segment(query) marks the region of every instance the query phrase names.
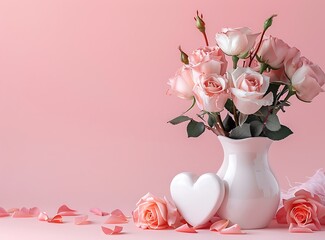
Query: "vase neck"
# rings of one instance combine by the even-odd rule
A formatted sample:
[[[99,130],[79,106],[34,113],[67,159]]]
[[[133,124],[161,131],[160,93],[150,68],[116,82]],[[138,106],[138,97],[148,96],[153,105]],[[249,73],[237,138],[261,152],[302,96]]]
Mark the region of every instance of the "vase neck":
[[[220,136],[218,137],[222,145],[224,152],[225,155],[229,154],[252,153],[252,152],[257,153],[263,153],[268,152],[269,149],[273,141],[265,137],[258,137],[242,139],[236,140],[238,139],[232,139],[225,137]]]

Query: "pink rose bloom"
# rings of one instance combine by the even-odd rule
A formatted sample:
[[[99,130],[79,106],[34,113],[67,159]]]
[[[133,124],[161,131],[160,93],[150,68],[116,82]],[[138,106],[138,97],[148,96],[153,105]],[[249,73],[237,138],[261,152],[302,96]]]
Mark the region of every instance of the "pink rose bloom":
[[[244,114],[252,114],[256,112],[263,106],[268,106],[272,104],[273,100],[273,95],[271,92],[264,96],[269,86],[269,77],[262,75],[250,68],[245,68],[237,67],[231,74],[233,85],[230,89],[233,101],[235,105],[240,112]]]
[[[294,47],[290,49],[289,50],[286,57],[284,61],[284,66],[285,72],[289,79],[291,79],[293,75],[297,70],[299,68],[303,65],[303,60],[305,59],[301,57],[301,53],[300,52],[297,48]]]
[[[290,48],[285,42],[280,39],[271,36],[267,39],[264,39],[262,42],[257,54],[261,61],[276,69],[281,68],[285,59]]]
[[[142,197],[136,205],[136,209],[133,212],[133,219],[136,226],[143,229],[152,229],[156,230],[163,229],[170,227],[176,227],[180,220],[180,216],[175,206],[165,198],[165,199],[158,198],[150,193],[148,193]]]
[[[262,73],[270,78],[270,83],[275,82],[287,84],[287,85],[291,83],[290,82],[286,75],[284,68],[284,67],[279,68],[281,69],[271,70],[268,72],[266,72]]]
[[[310,232],[320,230],[321,228],[319,220],[325,216],[325,206],[320,203],[320,199],[317,195],[313,195],[305,190],[300,190],[295,193],[295,197],[291,198],[287,200],[283,200],[283,207],[279,209],[276,215],[276,218],[279,223],[290,223],[289,232]]]
[[[208,47],[200,48],[194,51],[189,57],[189,64],[192,68],[194,70],[200,75],[201,74],[214,74],[223,75],[226,73],[227,67],[227,62],[225,58],[225,55],[219,47],[215,46],[213,47]]]
[[[193,89],[198,107],[203,110],[210,112],[219,112],[223,110],[226,102],[229,96],[227,90],[228,86],[227,81],[225,78],[219,75],[214,74],[212,75],[201,75],[199,79],[199,83]]]
[[[178,97],[184,99],[192,99],[194,95],[192,89],[193,91],[194,84],[193,80],[192,69],[188,67],[184,66],[177,71],[177,72],[174,77],[169,79],[168,86],[169,84],[170,88],[168,92],[169,94],[173,94]]]
[[[325,75],[324,73],[318,65],[314,64],[310,61],[305,58],[303,58],[303,65],[299,68],[296,70],[291,79],[291,82],[294,89],[298,98],[303,101],[309,102],[321,92],[323,92],[322,86],[324,85],[325,81]]]
[[[216,41],[218,45],[222,50],[224,53],[230,56],[237,56],[240,58],[246,58],[250,50],[254,47],[256,39],[259,34],[260,33],[254,34],[252,34],[252,32],[249,28],[245,27],[241,27],[243,28],[223,28],[220,33],[216,33]]]

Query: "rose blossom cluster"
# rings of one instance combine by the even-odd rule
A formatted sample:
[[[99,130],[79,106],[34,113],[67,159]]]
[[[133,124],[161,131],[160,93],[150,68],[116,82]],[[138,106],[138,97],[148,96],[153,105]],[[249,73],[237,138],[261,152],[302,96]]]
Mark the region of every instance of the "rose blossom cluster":
[[[204,113],[214,113],[218,115],[225,107],[228,100],[234,105],[234,109],[231,113],[237,125],[239,119],[243,120],[238,125],[244,124],[247,115],[256,114],[263,106],[267,106],[267,114],[261,122],[265,124],[269,114],[275,114],[289,105],[288,99],[295,94],[300,101],[311,102],[319,93],[325,91],[321,88],[325,82],[325,75],[319,66],[301,55],[300,51],[296,47],[291,47],[281,39],[271,36],[265,37],[265,32],[272,24],[273,16],[265,22],[263,34],[253,33],[248,27],[234,28],[225,28],[215,35],[216,45],[201,47],[188,55],[180,49],[183,65],[177,72],[174,77],[170,78],[168,83],[170,87],[168,92],[182,99],[194,100],[199,109]],[[228,69],[227,57],[231,57],[233,64],[233,68]],[[220,120],[217,127],[223,128]],[[269,129],[273,131],[280,129]],[[240,68],[239,61],[242,63]]]

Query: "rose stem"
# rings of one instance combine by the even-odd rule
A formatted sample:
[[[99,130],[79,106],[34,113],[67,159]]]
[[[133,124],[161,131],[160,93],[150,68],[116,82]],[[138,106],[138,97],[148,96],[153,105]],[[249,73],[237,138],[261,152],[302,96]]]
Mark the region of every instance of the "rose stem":
[[[216,116],[216,117],[219,127],[221,127],[222,132],[224,136],[227,136],[227,132],[224,127],[220,114],[218,113]]]
[[[254,53],[251,59],[250,58],[249,67],[250,67],[254,58],[255,58],[260,47],[264,36],[267,29],[264,29],[261,36],[260,40],[255,52]]]
[[[205,30],[204,32],[202,32],[205,40],[206,46],[210,46],[209,45],[207,37]]]

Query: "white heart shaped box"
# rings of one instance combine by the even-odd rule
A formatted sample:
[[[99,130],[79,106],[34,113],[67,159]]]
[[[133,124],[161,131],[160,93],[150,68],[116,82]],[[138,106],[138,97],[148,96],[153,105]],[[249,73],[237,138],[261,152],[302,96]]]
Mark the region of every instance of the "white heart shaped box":
[[[207,173],[200,176],[199,177],[192,173],[186,172],[178,174],[174,177],[171,183],[170,188],[172,198],[177,208],[180,213],[188,223],[195,227],[202,225],[209,221],[216,213],[220,206],[224,198],[225,193],[225,189],[223,181],[214,173]]]

